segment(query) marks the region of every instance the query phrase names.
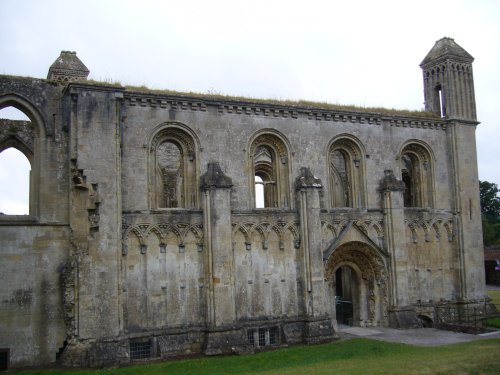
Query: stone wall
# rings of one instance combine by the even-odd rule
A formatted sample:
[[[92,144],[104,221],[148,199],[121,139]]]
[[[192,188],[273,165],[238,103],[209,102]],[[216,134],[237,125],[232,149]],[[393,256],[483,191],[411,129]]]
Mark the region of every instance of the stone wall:
[[[436,306],[485,302],[476,158],[474,143],[475,118],[448,118],[430,114],[341,108],[330,106],[136,90],[84,81],[88,71],[72,52],[70,58],[81,71],[66,83],[63,69],[58,81],[0,76],[0,108],[11,105],[27,113],[31,123],[0,122],[0,152],[9,147],[18,148],[31,161],[30,216],[0,215],[0,280],[4,286],[0,300],[0,347],[10,348],[12,366],[47,364],[59,359],[64,366],[107,366],[142,359],[196,353],[215,354],[252,351],[300,342],[319,342],[335,339],[337,324],[337,302],[344,294],[352,299],[352,325],[408,327],[429,324]],[[425,61],[424,76],[436,74],[432,64],[441,49]],[[256,175],[263,194],[262,203],[256,191]],[[462,63],[471,64],[469,54]]]

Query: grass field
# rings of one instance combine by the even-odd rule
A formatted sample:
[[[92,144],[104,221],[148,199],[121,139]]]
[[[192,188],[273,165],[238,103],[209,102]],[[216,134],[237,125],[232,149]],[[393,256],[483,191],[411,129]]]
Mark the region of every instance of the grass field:
[[[499,308],[500,310],[500,290],[490,290],[489,289],[488,294],[492,299],[492,303],[496,305],[498,310]],[[500,318],[493,318],[487,320],[486,323],[488,327],[500,328]]]
[[[287,375],[356,374],[481,374],[500,374],[500,339],[490,339],[437,347],[421,347],[364,339],[352,339],[321,345],[299,346],[244,356],[207,357],[184,360],[175,360],[110,369],[90,370],[80,370],[54,369],[14,372],[25,375],[59,375],[63,374],[78,375],[88,374],[121,375],[143,374],[148,375],[190,375],[194,374],[213,375],[233,374],[237,375],[254,374],[264,375],[279,374]],[[500,304],[500,291],[490,291],[495,304]]]
[[[194,374],[213,375],[235,374],[239,375],[250,374],[285,374],[289,375],[300,374],[423,374],[500,374],[500,339],[483,340],[440,347],[419,347],[366,339],[353,339],[321,345],[300,346],[251,355],[218,357],[173,361],[103,370],[57,370],[23,371],[22,374],[59,375],[67,372],[73,375],[88,374],[121,375],[143,374],[148,375],[189,375]]]
[[[489,290],[487,291],[490,298],[492,298],[492,303],[498,306],[500,306],[500,290]]]

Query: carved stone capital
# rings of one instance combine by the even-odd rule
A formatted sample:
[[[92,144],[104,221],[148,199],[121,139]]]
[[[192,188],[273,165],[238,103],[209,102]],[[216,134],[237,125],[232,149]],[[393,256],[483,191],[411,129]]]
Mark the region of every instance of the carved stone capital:
[[[203,190],[207,190],[217,188],[230,188],[233,186],[232,179],[225,175],[220,166],[218,162],[208,163],[208,169],[206,173],[201,176],[200,187]]]
[[[403,181],[397,179],[392,170],[385,170],[384,172],[384,176],[381,181],[379,187],[379,191],[383,192],[388,191],[404,191],[405,189],[405,185]]]
[[[305,167],[301,167],[301,171],[299,176],[298,176],[296,180],[295,185],[296,190],[299,190],[303,188],[321,188],[323,187],[322,183],[320,179],[314,176],[310,169],[310,168]]]

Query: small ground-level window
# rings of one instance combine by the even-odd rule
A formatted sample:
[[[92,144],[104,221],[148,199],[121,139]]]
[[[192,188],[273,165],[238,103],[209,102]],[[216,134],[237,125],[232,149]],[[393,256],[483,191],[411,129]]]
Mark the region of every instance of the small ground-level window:
[[[1,349],[0,347],[0,371],[7,371],[9,366],[9,358],[10,350],[8,349]]]
[[[139,341],[134,341],[130,342],[130,359],[133,360],[152,358],[152,347],[151,340],[147,340],[143,341]]]
[[[256,347],[262,347],[275,345],[279,345],[279,331],[278,327],[267,327],[269,328],[249,329],[247,332],[247,336],[249,345]]]

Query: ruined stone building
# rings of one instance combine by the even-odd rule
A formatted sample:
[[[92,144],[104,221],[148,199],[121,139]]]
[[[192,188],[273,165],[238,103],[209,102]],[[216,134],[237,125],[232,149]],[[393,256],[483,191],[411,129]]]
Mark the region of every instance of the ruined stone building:
[[[414,327],[435,323],[437,307],[480,303],[485,299],[482,242],[475,137],[477,122],[472,67],[473,57],[449,37],[438,40],[422,62],[425,112],[371,110],[300,102],[281,102],[147,90],[85,80],[89,71],[73,52],[64,51],[50,68],[46,79],[0,75],[0,108],[12,106],[24,112],[31,121],[3,121],[0,128],[0,152],[14,146],[31,162],[29,216],[0,215],[0,354],[11,367],[52,363],[95,366],[192,353],[246,352],[269,346],[326,341],[335,338],[339,323],[366,326]]]

